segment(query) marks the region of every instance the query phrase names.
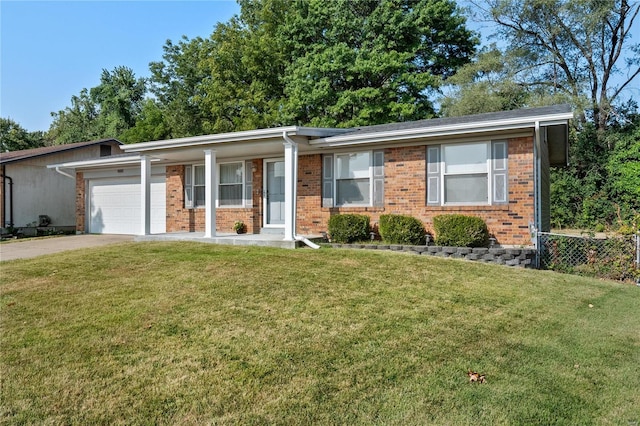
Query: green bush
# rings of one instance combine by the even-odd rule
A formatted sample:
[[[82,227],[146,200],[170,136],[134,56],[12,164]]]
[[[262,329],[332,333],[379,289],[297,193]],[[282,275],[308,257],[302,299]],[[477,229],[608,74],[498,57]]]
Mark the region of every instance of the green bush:
[[[379,223],[379,231],[381,236],[384,241],[393,244],[404,244],[419,245],[424,244],[426,232],[421,221],[413,217],[393,214],[381,215]]]
[[[370,216],[353,214],[340,214],[331,216],[328,223],[328,231],[332,242],[341,243],[350,243],[356,241],[363,241],[369,239],[370,225]]]
[[[436,235],[435,239],[436,245],[459,247],[480,247],[487,246],[489,237],[487,226],[481,218],[470,216],[451,214],[453,215],[441,215],[433,217],[433,223]]]

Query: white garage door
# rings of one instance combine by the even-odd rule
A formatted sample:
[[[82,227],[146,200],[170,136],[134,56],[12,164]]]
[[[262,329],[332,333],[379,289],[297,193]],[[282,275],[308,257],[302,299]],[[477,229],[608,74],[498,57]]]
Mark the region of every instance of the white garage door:
[[[139,178],[108,178],[104,179],[93,179],[89,181],[89,233],[117,234],[140,234],[142,229],[141,220],[141,191]],[[166,191],[165,176],[152,176],[151,185],[151,233],[166,233]]]

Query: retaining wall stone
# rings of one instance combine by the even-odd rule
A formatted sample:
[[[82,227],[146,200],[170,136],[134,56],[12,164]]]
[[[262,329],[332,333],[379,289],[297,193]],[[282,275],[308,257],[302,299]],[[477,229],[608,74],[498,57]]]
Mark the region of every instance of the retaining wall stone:
[[[485,263],[490,263],[525,268],[533,268],[535,257],[535,250],[531,248],[503,248],[499,247],[487,248],[452,247],[434,246],[389,245],[369,244],[329,244],[333,247],[385,250],[398,251],[420,255],[433,256],[448,258],[454,258]]]

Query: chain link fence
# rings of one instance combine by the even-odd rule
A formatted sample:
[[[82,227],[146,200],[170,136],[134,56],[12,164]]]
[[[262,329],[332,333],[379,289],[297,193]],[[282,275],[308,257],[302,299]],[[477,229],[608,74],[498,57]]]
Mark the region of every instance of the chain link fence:
[[[631,281],[640,285],[640,234],[628,236],[597,238],[590,236],[577,236],[540,232],[535,232],[535,239],[538,267],[555,271],[622,281]]]

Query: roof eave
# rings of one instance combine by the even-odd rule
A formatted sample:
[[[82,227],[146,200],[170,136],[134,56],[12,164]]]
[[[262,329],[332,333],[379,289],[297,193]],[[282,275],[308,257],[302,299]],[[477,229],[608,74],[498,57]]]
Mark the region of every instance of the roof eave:
[[[71,169],[78,169],[98,167],[102,166],[106,167],[111,166],[119,166],[140,164],[141,156],[136,154],[134,155],[123,156],[112,158],[104,158],[98,159],[77,161],[71,162],[47,165],[47,168],[52,169],[58,168]],[[154,162],[154,159],[150,160]]]
[[[211,145],[236,142],[246,142],[267,139],[271,139],[279,137],[285,132],[290,136],[325,137],[350,131],[352,129],[322,128],[291,126],[281,127],[215,134],[155,141],[126,145],[121,148],[126,152],[141,152],[162,149],[169,149]]]
[[[566,113],[526,117],[526,119],[520,118],[483,122],[471,122],[471,123],[407,129],[359,134],[341,135],[317,139],[309,142],[310,145],[320,147],[331,147],[377,143],[379,142],[402,141],[411,139],[440,137],[476,133],[482,133],[529,128],[534,128],[536,122],[543,126],[561,124],[565,124],[574,117],[572,112]]]

